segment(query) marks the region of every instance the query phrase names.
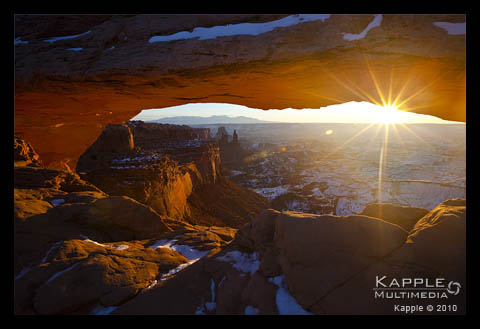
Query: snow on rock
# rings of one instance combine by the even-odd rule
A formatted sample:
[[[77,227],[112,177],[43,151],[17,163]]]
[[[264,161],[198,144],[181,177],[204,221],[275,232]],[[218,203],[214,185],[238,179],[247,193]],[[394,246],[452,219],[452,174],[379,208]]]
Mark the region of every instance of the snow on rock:
[[[204,315],[206,311],[207,312],[212,312],[216,309],[215,294],[215,283],[212,277],[211,282],[211,292],[212,300],[209,302],[202,303],[201,305],[197,307],[195,314],[200,315]]]
[[[102,306],[98,306],[92,310],[90,314],[91,315],[107,315],[113,311],[118,307],[114,306],[110,306],[106,307]]]
[[[81,238],[82,236],[84,242],[87,242],[95,244],[102,247],[106,247],[108,248],[109,246],[89,239],[87,236],[81,235]]]
[[[434,25],[443,29],[446,30],[449,35],[462,35],[466,34],[466,22],[462,23],[439,22],[433,22]]]
[[[193,248],[187,245],[176,245],[177,240],[170,240],[164,239],[156,241],[153,245],[147,247],[152,249],[163,248],[167,248],[174,251],[179,253],[186,258],[190,260],[189,262],[181,264],[168,272],[162,275],[159,280],[162,281],[167,279],[174,275],[185,268],[191,265],[207,254],[208,254],[208,251],[200,251]],[[149,289],[156,285],[157,281],[155,280],[150,286],[144,289],[145,290]]]
[[[50,203],[55,207],[65,202],[65,200],[63,199],[54,199],[56,200],[52,200]]]
[[[359,34],[343,33],[343,39],[351,41],[352,40],[357,40],[362,39],[365,37],[369,30],[380,25],[382,21],[383,17],[381,14],[377,14],[374,18],[363,31]]]
[[[191,261],[195,261],[205,256],[209,251],[200,251],[193,248],[187,245],[176,245],[177,240],[170,240],[162,239],[164,240],[159,240],[149,247],[153,249],[162,248],[167,248],[171,250],[175,251],[179,253],[183,256]]]
[[[56,279],[56,278],[69,271],[76,267],[77,265],[81,263],[82,262],[78,262],[63,270],[56,273],[47,280],[45,284],[47,284],[52,281]]]
[[[26,41],[22,41],[20,37],[19,37],[15,39],[14,40],[14,45],[27,44],[30,42]]]
[[[230,171],[230,175],[234,176],[246,173],[244,171],[232,170]]]
[[[268,281],[274,284],[280,288],[277,289],[276,300],[277,308],[280,315],[312,315],[314,314],[305,310],[299,305],[295,299],[290,293],[286,284],[284,276],[280,274],[280,276],[269,278]]]
[[[172,269],[168,272],[160,277],[160,281],[163,281],[169,278],[185,268],[192,264],[196,262],[196,260],[194,260],[187,263],[181,264],[178,266]],[[156,281],[155,284],[157,283]]]
[[[398,180],[396,181],[387,181],[382,183],[381,195],[377,193],[377,199],[380,199],[384,202],[393,202],[401,205],[405,205],[422,208],[430,210],[434,208],[440,203],[445,200],[453,198],[466,198],[465,188],[458,186],[426,181],[403,180]]]
[[[245,308],[244,314],[247,315],[257,315],[259,312],[259,310],[254,307],[250,305],[247,305]]]
[[[254,189],[255,192],[267,198],[272,200],[278,196],[289,192],[289,189],[285,187],[281,186],[276,186],[278,187],[260,188]]]
[[[205,307],[207,311],[211,312],[216,309],[215,294],[215,284],[213,278],[211,280],[211,294],[212,298],[211,302],[207,302],[205,303]]]
[[[231,24],[224,26],[215,26],[207,28],[200,27],[194,28],[192,32],[186,31],[178,32],[170,35],[160,36],[154,36],[149,39],[149,43],[162,42],[177,40],[196,38],[200,40],[212,39],[223,36],[244,35],[257,35],[274,30],[276,28],[283,27],[287,27],[301,23],[310,21],[319,20],[323,21],[329,18],[330,14],[303,14],[301,15],[292,15],[278,20],[262,23],[247,23]]]
[[[248,253],[243,253],[237,250],[226,253],[226,254],[216,259],[227,262],[233,265],[233,267],[242,272],[252,275],[258,270],[260,264],[259,257],[258,253],[255,252],[250,254]]]
[[[18,280],[19,279],[29,272],[32,269],[29,267],[24,267],[21,271],[15,278],[15,280]]]
[[[56,243],[47,251],[47,252],[43,258],[40,263],[40,265],[46,262],[47,259],[49,254],[59,245],[64,241],[60,241]]]
[[[357,201],[357,200],[351,198],[347,198],[343,197],[345,198],[340,198],[337,203],[336,212],[335,212],[337,216],[346,216],[359,213],[362,212],[366,205],[363,203]]]
[[[154,287],[158,282],[158,280],[153,280],[150,284],[150,285],[143,289],[142,292],[150,289]]]
[[[120,245],[113,246],[114,249],[119,250],[125,250],[130,248],[129,246],[124,244],[120,244]]]
[[[94,241],[83,235],[80,236],[82,237],[84,242],[88,242],[106,248],[111,248],[117,250],[126,250],[130,248],[130,246],[129,245],[121,244],[115,246],[107,244],[103,244],[96,241]]]
[[[91,32],[90,30],[81,34],[73,35],[69,36],[53,37],[49,39],[43,40],[44,42],[53,43],[57,41],[71,39],[77,38],[88,34]]]

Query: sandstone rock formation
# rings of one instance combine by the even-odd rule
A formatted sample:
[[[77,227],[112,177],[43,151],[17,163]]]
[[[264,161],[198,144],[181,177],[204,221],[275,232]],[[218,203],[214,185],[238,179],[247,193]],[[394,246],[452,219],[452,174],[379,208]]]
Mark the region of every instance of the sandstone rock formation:
[[[366,215],[339,216],[307,214],[266,210],[239,230],[223,227],[193,225],[157,214],[154,210],[127,197],[110,196],[72,174],[33,166],[19,166],[13,169],[23,174],[14,187],[14,274],[15,314],[305,314],[395,314],[393,307],[394,300],[374,297],[375,280],[379,275],[397,279],[406,278],[443,279],[456,283],[445,292],[449,302],[458,306],[457,314],[465,312],[466,266],[466,203],[464,199],[447,200],[420,218],[409,232],[396,224]],[[382,215],[389,221],[401,218],[411,219],[420,210],[388,205]],[[427,306],[430,300],[406,299],[403,303]],[[41,171],[48,171],[47,177],[58,177],[54,185]],[[229,186],[230,193],[238,193]]]
[[[229,138],[230,136],[226,130],[226,128],[222,126],[223,127],[219,127],[216,133],[214,138],[220,143],[218,144],[226,144],[229,142]]]
[[[267,210],[239,230],[234,240],[218,252],[205,257],[187,269],[158,286],[120,306],[112,314],[379,314],[397,314],[392,306],[399,300],[375,297],[374,290],[377,276],[392,278],[418,278],[427,279],[442,278],[460,283],[461,287],[458,294],[448,291],[448,302],[458,305],[458,311],[449,313],[461,314],[465,312],[465,265],[464,261],[465,243],[465,200],[455,199],[446,201],[420,219],[410,234],[399,226],[380,219],[361,215],[343,217],[330,215],[317,215]],[[419,304],[425,306],[432,302],[427,299],[401,299],[402,304],[409,305]],[[433,240],[441,237],[445,243],[440,250]],[[408,214],[411,209],[403,208]]]
[[[26,141],[14,136],[14,167],[25,166],[43,166],[39,159],[39,155],[35,152],[31,145]]]
[[[287,15],[105,15],[84,17],[59,15],[15,15],[15,134],[29,141],[49,168],[75,168],[78,158],[97,138],[107,123],[123,123],[144,109],[159,108],[195,102],[233,103],[261,109],[315,108],[348,101],[388,101],[389,89],[409,110],[450,120],[465,121],[465,33],[450,33],[434,22],[465,23],[465,15],[382,15],[380,24],[370,29],[368,25],[379,20],[375,15],[343,15],[339,14],[276,29],[256,35],[234,35],[202,40],[196,38],[164,42],[150,42],[152,37],[229,24],[266,22],[281,19]]]
[[[246,223],[249,218],[266,208],[267,204],[265,199],[255,193],[237,186],[221,176],[221,163],[218,144],[210,140],[209,129],[196,129],[186,126],[168,125],[136,121],[121,125],[109,125],[94,144],[80,157],[77,168],[82,174],[82,178],[91,182],[110,195],[125,195],[151,207],[161,215],[197,224],[238,227]],[[117,137],[120,131],[126,136],[123,140]],[[114,145],[117,139],[119,145]]]
[[[159,150],[173,147],[180,141],[204,141],[210,139],[210,129],[206,128],[194,128],[184,125],[149,123],[141,121],[128,121],[126,123],[131,130],[135,143],[135,145],[144,149]]]
[[[146,290],[194,262],[197,259],[186,258],[193,254],[204,255],[219,249],[233,239],[237,230],[232,228],[195,226],[162,216],[150,208],[130,198],[123,196],[110,196],[91,184],[81,179],[75,174],[48,169],[22,160],[14,169],[14,308],[16,314],[104,314]],[[29,145],[26,141],[15,138],[14,145]]]
[[[248,151],[241,146],[238,140],[238,135],[235,129],[232,136],[229,135],[225,127],[222,126],[218,128],[215,138],[218,142],[220,150],[220,156],[223,167],[227,169],[232,169],[240,167],[244,165],[245,160],[248,156],[252,155],[252,152]]]
[[[412,229],[419,219],[426,215],[429,211],[423,208],[411,207],[397,205],[385,203],[374,203],[372,204],[368,204],[365,208],[360,214],[362,215],[379,218],[388,222],[398,225],[404,229],[408,232],[412,230]]]

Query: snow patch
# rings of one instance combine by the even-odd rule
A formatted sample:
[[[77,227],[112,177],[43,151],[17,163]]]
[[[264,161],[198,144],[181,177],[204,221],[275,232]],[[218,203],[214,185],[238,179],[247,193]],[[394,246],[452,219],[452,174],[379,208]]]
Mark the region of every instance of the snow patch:
[[[221,286],[226,279],[226,276],[223,276],[218,285],[219,286]]]
[[[256,308],[252,306],[248,305],[247,305],[244,312],[245,315],[257,315],[259,312],[260,311]]]
[[[179,253],[190,261],[179,265],[160,277],[161,281],[165,280],[174,275],[185,268],[191,265],[207,254],[208,254],[208,251],[200,251],[193,248],[187,245],[176,245],[177,240],[173,239],[173,240],[162,239],[157,241],[152,245],[148,247],[153,249],[162,248],[166,248],[174,251]]]
[[[300,15],[292,15],[278,20],[262,23],[247,23],[231,24],[224,26],[217,26],[206,28],[200,27],[194,28],[192,32],[185,31],[163,36],[154,36],[149,39],[149,43],[162,42],[177,40],[196,38],[200,40],[213,39],[222,36],[245,35],[257,35],[268,32],[280,27],[289,27],[304,22],[318,20],[324,21],[331,16],[328,14],[302,14]]]
[[[449,35],[462,35],[466,34],[466,22],[462,23],[439,22],[433,22],[434,25],[443,29],[446,30]]]
[[[106,307],[102,306],[99,306],[92,310],[90,314],[93,315],[107,315],[113,311],[118,307],[114,306],[110,306]]]
[[[57,41],[59,41],[64,40],[77,38],[88,34],[91,32],[90,30],[81,34],[74,35],[68,36],[57,37],[53,37],[49,39],[43,40],[44,42],[53,43]]]
[[[65,200],[63,199],[54,199],[56,200],[52,200],[50,203],[55,207],[65,202]]]
[[[223,256],[217,258],[217,260],[228,262],[233,265],[233,267],[242,272],[252,275],[258,270],[260,264],[259,257],[257,251],[251,254],[245,253],[236,250],[227,253]]]
[[[40,265],[46,262],[47,259],[49,254],[60,244],[64,241],[60,241],[56,243],[47,251],[47,252],[43,258],[40,263]]]
[[[205,256],[209,251],[200,251],[193,248],[187,245],[176,245],[177,240],[170,240],[162,239],[164,240],[159,240],[149,247],[153,249],[162,248],[167,248],[171,250],[175,251],[179,253],[183,256],[191,261],[195,261]]]
[[[122,245],[110,246],[111,247],[117,250],[125,250],[130,248],[130,246],[129,245],[121,244]]]
[[[143,289],[142,292],[146,290],[148,290],[154,287],[158,282],[158,280],[153,280],[150,284],[150,285]]]
[[[163,281],[174,275],[185,268],[196,262],[198,260],[194,260],[189,262],[181,264],[178,266],[172,269],[168,272],[160,277],[160,281]]]
[[[22,41],[20,37],[19,37],[15,39],[14,40],[14,45],[24,44],[28,44],[30,42],[26,41]]]
[[[368,31],[375,27],[380,26],[381,23],[383,18],[382,14],[376,14],[374,18],[363,31],[359,34],[343,33],[343,39],[351,41],[352,40],[357,40],[362,39],[367,35]]]
[[[245,174],[245,173],[244,171],[232,170],[230,172],[231,177],[232,176],[236,176],[241,174]]]
[[[77,266],[81,262],[78,262],[73,265],[63,270],[58,272],[51,277],[49,279],[45,284],[47,284],[63,274],[71,270]]]
[[[268,281],[278,286],[276,297],[276,302],[278,311],[280,315],[313,315],[313,314],[303,309],[289,292],[284,276],[283,275],[271,278],[268,278]]]
[[[203,303],[197,307],[195,314],[200,315],[204,315],[206,311],[211,312],[215,310],[216,309],[215,294],[215,284],[213,278],[211,280],[211,294],[212,298],[211,302],[207,302]]]
[[[24,267],[21,271],[15,278],[15,280],[17,280],[24,276],[27,273],[32,269],[29,267]]]
[[[95,241],[91,240],[87,237],[82,235],[82,236],[84,239],[83,241],[85,242],[92,243],[99,246],[109,248],[110,246],[99,243]]]
[[[211,294],[212,298],[211,302],[209,302],[205,303],[205,308],[210,312],[211,312],[216,309],[215,294],[215,284],[213,278],[211,280]]]
[[[75,52],[81,51],[84,49],[82,48],[69,48],[66,50],[73,51],[77,51]]]
[[[282,186],[278,186],[276,187],[264,188],[260,188],[254,189],[255,192],[267,198],[272,200],[278,196],[289,192],[289,189]]]

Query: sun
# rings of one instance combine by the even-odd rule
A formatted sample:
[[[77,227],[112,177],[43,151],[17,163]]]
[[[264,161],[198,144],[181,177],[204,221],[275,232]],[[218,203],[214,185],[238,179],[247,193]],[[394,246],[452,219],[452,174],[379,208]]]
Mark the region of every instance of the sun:
[[[387,105],[383,106],[378,106],[375,117],[375,121],[376,123],[387,124],[392,124],[399,123],[403,122],[405,114],[403,111],[399,110],[397,106],[393,105]]]

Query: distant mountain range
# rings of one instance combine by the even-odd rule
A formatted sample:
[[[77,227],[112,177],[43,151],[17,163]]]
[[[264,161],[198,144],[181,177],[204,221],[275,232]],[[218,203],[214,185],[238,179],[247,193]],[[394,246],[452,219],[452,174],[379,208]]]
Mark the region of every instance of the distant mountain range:
[[[146,122],[164,123],[182,125],[190,125],[213,124],[244,124],[267,123],[273,123],[270,121],[266,121],[248,117],[242,116],[235,117],[231,117],[226,115],[215,115],[210,117],[190,116],[185,116],[169,117],[153,120],[149,120]]]

